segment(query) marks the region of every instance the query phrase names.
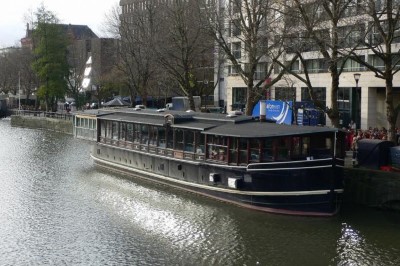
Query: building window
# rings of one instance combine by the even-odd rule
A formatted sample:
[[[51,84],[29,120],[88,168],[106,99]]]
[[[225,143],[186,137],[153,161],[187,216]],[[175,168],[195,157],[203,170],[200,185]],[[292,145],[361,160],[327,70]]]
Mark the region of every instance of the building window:
[[[309,60],[306,60],[305,66],[309,74],[310,73],[316,73],[327,72],[327,67],[324,60],[322,59],[313,59]]]
[[[243,110],[243,109],[245,106],[246,98],[246,94],[247,88],[239,87],[236,87],[232,88],[232,110]]]
[[[231,29],[230,27],[230,36],[233,37],[241,35],[240,20],[233,20],[230,25]]]
[[[358,62],[351,58],[348,58],[344,63],[343,67],[343,71],[346,72],[363,71],[364,69],[364,67]],[[360,60],[364,61],[364,56],[359,56]],[[339,62],[339,66],[340,68],[340,64]]]
[[[236,43],[232,43],[231,46],[232,55],[233,55],[235,59],[240,59],[241,57],[241,43],[239,42],[234,42]]]
[[[343,48],[356,46],[365,41],[364,38],[365,27],[364,24],[357,24],[359,25],[354,25],[342,27],[338,28],[339,46]]]
[[[294,87],[276,87],[275,90],[275,98],[276,100],[289,101],[294,101],[296,98],[296,88]]]
[[[326,106],[326,88],[322,87],[314,87],[313,90],[316,97],[316,100],[321,101],[324,106]],[[301,100],[304,101],[312,101],[312,100],[308,92],[308,88],[306,87],[302,87],[301,90]]]
[[[300,71],[300,63],[297,59],[297,61],[293,62],[291,66],[290,64],[290,70],[295,73],[299,73]],[[289,64],[289,62],[286,63]]]
[[[233,65],[229,65],[227,66],[228,68],[228,75],[231,76],[236,76],[238,75],[237,66]]]
[[[267,63],[259,63],[256,68],[256,71],[254,75],[254,79],[257,80],[261,80],[265,78],[266,77]]]
[[[338,109],[343,110],[350,110],[350,88],[339,88],[337,94],[337,99]]]

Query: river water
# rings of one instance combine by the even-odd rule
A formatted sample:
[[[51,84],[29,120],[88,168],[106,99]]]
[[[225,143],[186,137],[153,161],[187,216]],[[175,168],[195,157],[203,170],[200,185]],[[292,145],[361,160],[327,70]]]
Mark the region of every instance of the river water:
[[[245,209],[186,192],[113,173],[95,167],[89,155],[90,143],[59,133],[38,130],[10,127],[10,121],[2,119],[0,125],[0,265],[386,265],[400,265],[400,215],[395,213],[349,207],[344,207],[340,214],[332,218],[295,217],[262,213]]]

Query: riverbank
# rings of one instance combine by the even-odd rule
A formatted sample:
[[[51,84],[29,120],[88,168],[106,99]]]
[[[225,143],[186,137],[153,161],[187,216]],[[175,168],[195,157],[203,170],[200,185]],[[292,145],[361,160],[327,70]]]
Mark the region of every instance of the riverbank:
[[[345,172],[345,192],[343,196],[343,200],[344,204],[350,204],[366,206],[385,210],[400,211],[400,173],[374,170],[359,168],[353,168],[351,164],[346,163]],[[73,125],[72,120],[59,119],[40,116],[25,116],[13,115],[11,118],[11,125],[17,127],[36,128],[60,132],[71,135],[73,134]]]
[[[73,126],[72,119],[60,119],[52,117],[44,117],[46,116],[36,114],[31,116],[19,115],[11,115],[11,126],[29,128],[37,129],[41,129],[64,133],[71,135],[73,134]]]
[[[381,209],[388,210],[400,211],[400,173],[396,172],[391,172],[359,168],[345,168],[345,186],[344,203],[360,205]]]

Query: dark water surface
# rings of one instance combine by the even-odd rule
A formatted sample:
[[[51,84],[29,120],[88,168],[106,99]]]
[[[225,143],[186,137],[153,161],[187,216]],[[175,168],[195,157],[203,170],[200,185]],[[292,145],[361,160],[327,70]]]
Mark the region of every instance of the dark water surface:
[[[297,217],[267,214],[248,210],[171,188],[138,180],[129,180],[122,175],[95,168],[89,156],[90,144],[67,135],[44,131],[10,127],[10,120],[0,120],[0,265],[386,265],[400,265],[400,215],[376,210],[344,208],[340,214],[333,218],[319,218]]]

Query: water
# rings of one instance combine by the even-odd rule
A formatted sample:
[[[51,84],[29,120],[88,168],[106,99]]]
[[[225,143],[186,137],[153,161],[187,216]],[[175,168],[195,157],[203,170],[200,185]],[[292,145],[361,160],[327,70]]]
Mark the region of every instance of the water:
[[[44,131],[10,127],[10,120],[0,120],[0,265],[386,265],[400,265],[400,214],[367,209],[344,208],[338,216],[331,218],[292,217],[255,212],[182,191],[140,180],[130,180],[125,176],[96,168],[89,157],[90,143],[75,139],[67,135]]]

